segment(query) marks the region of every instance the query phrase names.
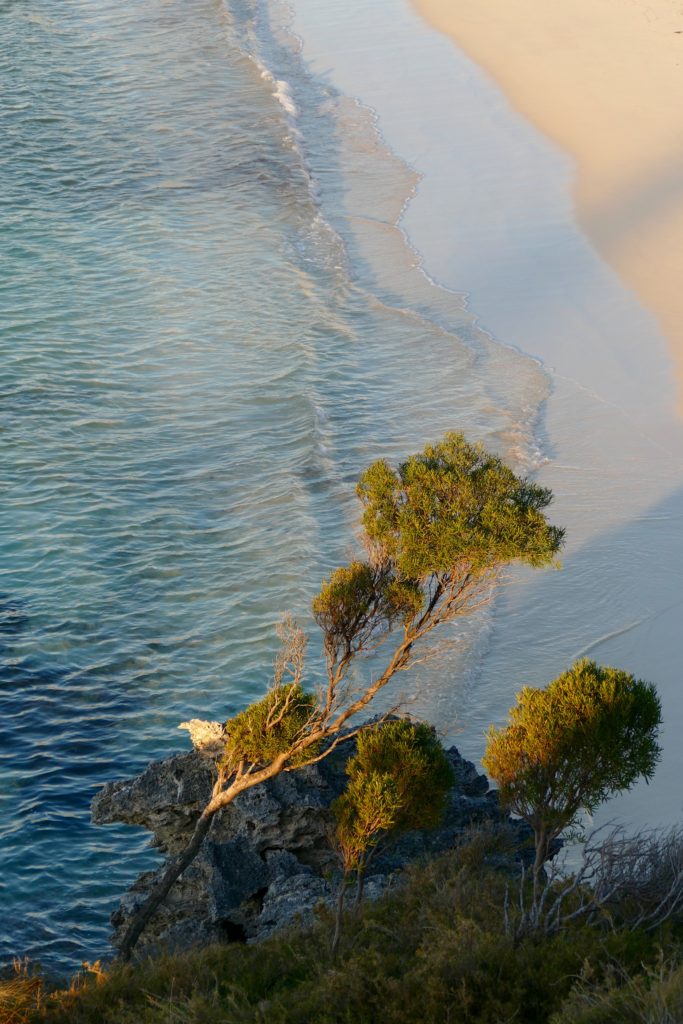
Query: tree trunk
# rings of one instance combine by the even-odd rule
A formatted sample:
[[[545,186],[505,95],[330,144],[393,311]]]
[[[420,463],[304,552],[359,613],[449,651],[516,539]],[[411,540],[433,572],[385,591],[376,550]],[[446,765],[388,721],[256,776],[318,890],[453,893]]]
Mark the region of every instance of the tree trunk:
[[[177,859],[171,863],[139,909],[135,912],[124,935],[120,948],[119,956],[122,961],[126,962],[130,960],[132,952],[143,930],[165,899],[175,882],[196,857],[211,826],[216,810],[209,810],[208,806],[202,813],[197,822],[190,841]]]
[[[550,842],[550,837],[544,828],[534,829],[535,851],[535,858],[532,870],[533,890],[533,909],[536,909],[540,887],[543,869],[548,857]]]
[[[335,926],[331,947],[332,960],[336,959],[341,935],[344,903],[345,893],[347,888],[349,873],[345,871],[341,880],[337,903]]]
[[[365,865],[360,865],[357,872],[355,903],[355,907],[358,908],[361,902],[364,888],[365,872]]]
[[[166,897],[175,882],[196,857],[211,826],[215,814],[230,805],[240,793],[272,778],[282,771],[287,760],[286,753],[277,756],[271,764],[250,776],[241,776],[225,790],[221,791],[222,778],[215,783],[212,799],[205,807],[196,824],[191,839],[178,858],[170,864],[143,904],[134,915],[125,933],[120,947],[119,958],[125,962],[129,960],[136,943],[147,924]]]

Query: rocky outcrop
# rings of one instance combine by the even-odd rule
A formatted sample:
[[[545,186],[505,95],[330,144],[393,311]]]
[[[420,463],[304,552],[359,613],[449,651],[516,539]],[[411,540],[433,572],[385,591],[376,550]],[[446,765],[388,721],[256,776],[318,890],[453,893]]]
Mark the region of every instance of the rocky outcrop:
[[[330,842],[332,826],[330,804],[343,790],[346,779],[344,767],[354,748],[351,741],[316,765],[285,774],[244,793],[217,816],[197,858],[185,872],[142,937],[139,947],[144,952],[163,945],[178,948],[214,941],[256,941],[293,922],[310,919],[317,904],[332,902],[339,863]],[[107,784],[93,800],[93,820],[99,824],[122,822],[147,828],[153,833],[153,844],[170,857],[178,853],[187,842],[199,813],[210,797],[215,776],[213,730],[193,721],[191,731],[198,748],[152,764],[134,779]],[[379,895],[409,861],[451,848],[473,824],[489,822],[495,827],[511,827],[485,777],[453,747],[447,752],[453,766],[456,780],[442,825],[434,831],[409,833],[376,857],[365,890],[369,897]],[[160,872],[148,872],[139,877],[112,916],[114,946],[120,938],[133,911],[139,906]],[[524,826],[516,825],[521,841]]]

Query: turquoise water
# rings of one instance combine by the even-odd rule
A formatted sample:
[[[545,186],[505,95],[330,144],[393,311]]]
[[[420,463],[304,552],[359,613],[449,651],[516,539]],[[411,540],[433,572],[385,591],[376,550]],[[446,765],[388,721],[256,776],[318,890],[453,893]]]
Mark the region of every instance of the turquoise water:
[[[99,783],[138,771],[147,761],[188,745],[177,724],[190,717],[224,717],[264,691],[274,652],[273,625],[286,610],[305,617],[322,572],[353,550],[354,479],[371,458],[408,452],[448,428],[464,428],[504,445],[523,412],[499,397],[508,390],[471,342],[443,328],[443,300],[433,320],[369,292],[342,236],[344,190],[338,124],[295,56],[272,38],[266,10],[202,0],[71,0],[35,0],[34,4],[0,3],[0,268],[1,521],[0,526],[0,961],[24,953],[64,971],[107,952],[108,916],[137,873],[157,862],[144,833],[89,825],[89,803]],[[276,84],[285,64],[294,76],[286,91]],[[249,40],[262,47],[258,63],[249,54]],[[267,55],[282,66],[263,74]]]

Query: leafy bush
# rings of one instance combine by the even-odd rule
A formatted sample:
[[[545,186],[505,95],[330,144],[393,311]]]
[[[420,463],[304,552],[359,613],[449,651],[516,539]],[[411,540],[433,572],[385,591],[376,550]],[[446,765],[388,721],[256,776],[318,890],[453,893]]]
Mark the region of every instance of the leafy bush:
[[[347,762],[346,771],[349,779],[346,790],[333,805],[340,836],[347,838],[375,814],[379,802],[387,806],[386,823],[378,832],[400,833],[415,829],[436,828],[442,820],[448,793],[454,782],[452,767],[433,729],[426,724],[414,724],[404,718],[365,730],[357,738],[357,753]]]
[[[345,766],[349,781],[344,792],[331,806],[337,820],[336,841],[343,865],[332,950],[336,954],[341,933],[344,898],[350,872],[356,871],[358,881],[356,903],[360,901],[367,866],[380,845],[407,831],[437,827],[442,820],[449,791],[455,781],[452,767],[433,729],[424,724],[414,724],[403,718],[363,730],[358,736],[356,753]]]
[[[630,975],[642,973],[641,963],[656,964],[656,940],[643,932],[607,932],[583,926],[571,927],[545,941],[516,943],[503,932],[502,908],[509,877],[503,872],[489,868],[487,862],[498,857],[506,836],[479,835],[468,845],[407,873],[406,882],[375,903],[366,903],[347,923],[347,940],[336,962],[331,956],[327,939],[332,911],[324,911],[317,927],[279,935],[255,947],[235,945],[207,949],[114,969],[103,984],[92,984],[60,1005],[59,998],[32,1019],[60,1024],[354,1024],[454,1024],[497,1024],[510,1020],[533,1024],[547,1024],[552,1014],[570,1013],[568,999],[576,978],[589,974],[596,986],[605,985],[615,962]],[[555,1024],[586,1024],[619,1018],[558,1017]]]
[[[305,692],[299,682],[275,686],[260,700],[250,705],[226,723],[226,746],[225,759],[231,765],[241,762],[259,765],[268,763],[285,751],[289,750],[307,727],[316,706],[316,697]],[[314,752],[310,748],[291,758],[291,765],[296,766],[298,761],[309,760]]]
[[[509,711],[509,724],[503,729],[490,728],[486,752],[482,762],[489,775],[499,784],[501,802],[533,828],[536,842],[535,878],[550,855],[554,840],[567,828],[577,823],[580,809],[592,810],[613,793],[629,789],[639,777],[651,778],[661,753],[656,739],[661,720],[661,705],[653,685],[635,679],[631,674],[582,659],[543,689],[525,687],[517,696],[517,705]]]
[[[551,1024],[679,1024],[683,1019],[683,965],[680,954],[667,962],[663,959],[648,969],[631,977],[618,970],[608,972],[606,983],[598,986],[589,984],[585,980],[574,989],[560,1011],[552,1017]]]

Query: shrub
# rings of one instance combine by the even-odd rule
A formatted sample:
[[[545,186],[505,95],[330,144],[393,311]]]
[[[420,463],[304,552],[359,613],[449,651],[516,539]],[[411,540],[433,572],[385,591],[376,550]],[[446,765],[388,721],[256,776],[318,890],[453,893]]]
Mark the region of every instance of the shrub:
[[[601,985],[591,984],[585,979],[573,989],[560,1011],[553,1015],[550,1024],[679,1024],[683,1019],[683,966],[680,955],[667,961],[662,958],[655,964],[631,977],[622,970],[614,969],[608,972],[606,982]]]
[[[225,763],[230,766],[244,762],[248,764],[263,765],[292,748],[307,726],[316,707],[316,699],[314,695],[306,693],[298,682],[275,686],[260,700],[249,706],[226,723],[226,734]],[[313,752],[310,748],[291,757],[291,766],[296,767],[299,760],[309,760]]]
[[[592,811],[609,795],[630,788],[638,778],[651,778],[661,752],[656,740],[661,720],[661,706],[654,687],[619,669],[601,667],[586,659],[578,662],[544,689],[525,687],[517,696],[517,705],[511,709],[507,728],[490,728],[483,766],[499,785],[501,802],[534,829],[536,852],[533,878],[537,879],[558,835],[577,822],[581,809]]]

